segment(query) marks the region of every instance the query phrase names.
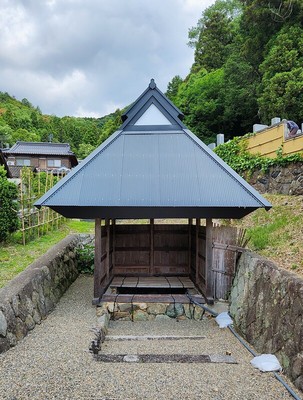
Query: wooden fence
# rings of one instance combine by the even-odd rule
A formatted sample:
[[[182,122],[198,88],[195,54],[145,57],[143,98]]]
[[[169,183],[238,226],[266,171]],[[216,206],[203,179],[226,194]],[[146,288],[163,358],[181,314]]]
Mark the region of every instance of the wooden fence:
[[[34,174],[30,169],[25,167],[20,171],[20,177],[21,181],[19,187],[19,205],[20,203],[19,215],[21,226],[20,231],[22,235],[22,242],[24,246],[28,241],[39,237],[54,229],[57,229],[66,219],[49,208],[43,207],[40,210],[34,207],[34,202],[38,199],[56,183],[64,175],[55,176],[50,173],[40,172]]]

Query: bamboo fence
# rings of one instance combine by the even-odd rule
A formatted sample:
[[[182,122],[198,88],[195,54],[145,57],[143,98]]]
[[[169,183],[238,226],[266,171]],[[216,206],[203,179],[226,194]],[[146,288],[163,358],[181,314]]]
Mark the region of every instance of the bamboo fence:
[[[62,178],[65,174],[56,175],[55,177],[53,173],[43,172],[33,173],[30,168],[23,167],[21,171],[20,176],[21,182],[19,186],[19,201],[20,207],[19,212],[19,216],[21,223],[21,227],[19,230],[22,235],[22,242],[24,246],[29,241],[40,237],[57,228],[65,221],[64,217],[47,207],[43,207],[39,210],[34,205],[35,201],[38,199],[51,188],[52,188],[57,181]]]

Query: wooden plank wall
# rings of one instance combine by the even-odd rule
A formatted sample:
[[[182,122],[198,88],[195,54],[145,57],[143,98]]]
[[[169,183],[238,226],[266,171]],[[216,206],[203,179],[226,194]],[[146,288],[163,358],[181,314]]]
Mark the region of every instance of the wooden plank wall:
[[[182,275],[189,276],[196,285],[206,296],[216,298],[226,298],[231,286],[237,254],[235,248],[228,249],[228,245],[236,246],[237,238],[237,229],[232,227],[212,226],[211,221],[208,222],[208,230],[211,226],[211,236],[208,241],[208,251],[206,251],[207,243],[207,228],[201,225],[198,219],[194,225],[190,220],[188,225],[158,225],[153,223],[146,225],[121,225],[109,224],[107,220],[100,230],[97,222],[96,227],[96,241],[100,240],[101,245],[96,251],[95,258],[95,297],[98,298],[114,276],[119,275],[127,276]]]
[[[102,295],[104,290],[108,285],[110,281],[113,277],[113,247],[114,239],[113,241],[114,226],[110,225],[110,221],[106,221],[105,226],[101,226],[101,219],[97,219],[95,222],[95,259],[94,282],[94,297],[97,298]]]
[[[213,229],[213,260],[212,264],[213,278],[213,290],[214,298],[219,299],[227,299],[231,286],[235,270],[237,253],[234,247],[228,248],[228,245],[236,246],[237,242],[237,228],[224,226],[215,226]]]
[[[189,275],[189,229],[187,225],[155,225],[153,223],[146,225],[115,225],[115,258],[114,275],[133,275],[137,276],[160,275]]]
[[[191,269],[191,278],[195,283],[201,291],[206,292],[206,284],[207,280],[206,271],[206,226],[200,226],[198,222],[198,224],[192,227],[192,247],[191,252],[192,250]]]
[[[156,275],[189,275],[189,266],[188,262],[189,258],[189,234],[187,225],[154,225],[154,271]]]

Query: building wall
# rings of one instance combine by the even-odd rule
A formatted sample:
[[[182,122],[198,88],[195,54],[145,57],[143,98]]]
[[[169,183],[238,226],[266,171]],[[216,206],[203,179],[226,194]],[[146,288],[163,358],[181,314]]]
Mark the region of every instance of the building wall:
[[[33,167],[43,170],[48,169],[48,170],[52,169],[56,169],[61,167],[65,167],[71,169],[71,163],[69,158],[68,157],[56,156],[43,156],[43,157],[27,155],[23,155],[13,156],[12,155],[8,157],[8,162],[13,163],[13,165],[18,165],[18,160],[30,160],[30,166]],[[61,164],[60,166],[51,166],[48,164],[48,160],[60,160]]]
[[[282,121],[261,131],[246,139],[247,143],[247,150],[253,154],[257,154],[258,153],[262,156],[273,158],[277,158],[277,152],[281,149],[283,155],[288,155],[303,151],[303,134],[296,135],[293,139],[288,137],[288,132],[286,122]]]

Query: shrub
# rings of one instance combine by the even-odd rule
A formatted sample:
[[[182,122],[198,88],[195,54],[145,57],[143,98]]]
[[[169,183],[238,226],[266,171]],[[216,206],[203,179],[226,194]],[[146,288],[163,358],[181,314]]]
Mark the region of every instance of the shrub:
[[[6,172],[3,166],[0,166],[0,243],[6,240],[9,234],[15,231],[19,228],[19,221],[17,213],[17,205],[16,201],[17,199],[18,193],[16,185],[8,181],[6,177]]]
[[[277,150],[277,159],[269,158],[256,154],[252,154],[247,151],[245,139],[244,141],[242,137],[236,137],[226,143],[222,144],[215,148],[214,152],[238,173],[243,176],[244,175],[249,177],[254,171],[259,170],[265,172],[272,166],[284,166],[294,162],[303,162],[302,154],[299,153],[286,156],[282,156],[281,148]]]
[[[93,274],[94,268],[94,245],[89,244],[85,244],[83,245],[77,249],[77,253],[78,269],[80,273],[87,274]]]

